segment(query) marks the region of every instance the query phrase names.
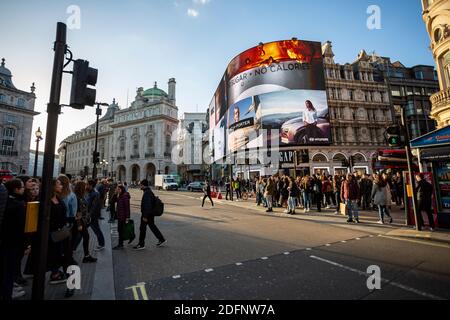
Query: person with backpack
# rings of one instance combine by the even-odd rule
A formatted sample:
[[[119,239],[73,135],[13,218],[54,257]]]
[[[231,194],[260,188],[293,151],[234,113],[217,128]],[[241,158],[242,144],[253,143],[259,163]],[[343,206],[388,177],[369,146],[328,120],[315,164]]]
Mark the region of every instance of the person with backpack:
[[[101,216],[101,202],[99,194],[95,188],[96,184],[95,180],[90,179],[86,187],[87,192],[86,199],[88,205],[88,209],[91,220],[90,227],[94,232],[96,236],[98,241],[98,246],[93,250],[98,251],[104,250],[105,246],[105,240],[101,229],[99,224],[99,220]]]
[[[433,214],[432,203],[433,187],[425,178],[424,173],[419,173],[421,174],[416,175],[417,186],[416,190],[417,194],[418,206],[418,218],[419,230],[424,226],[424,223],[422,215],[422,211],[425,211],[428,217],[430,229],[430,231],[434,231],[435,227],[434,219]]]
[[[91,256],[89,250],[90,235],[88,230],[91,220],[88,209],[88,204],[85,198],[86,194],[86,183],[83,181],[77,181],[74,188],[74,192],[76,196],[77,200],[77,211],[76,218],[77,233],[74,237],[73,246],[73,251],[76,251],[77,248],[82,239],[83,245],[84,257],[82,261],[84,263],[93,263],[97,262],[97,259]]]
[[[213,208],[214,206],[214,205],[213,201],[211,197],[211,187],[209,181],[206,180],[205,182],[205,186],[203,192],[204,190],[204,195],[202,203],[202,207],[203,209],[206,198],[210,198],[209,199],[211,202]]]
[[[148,226],[158,240],[159,242],[155,245],[160,246],[166,242],[166,240],[160,231],[155,224],[155,216],[161,215],[163,210],[163,205],[160,199],[156,197],[150,188],[148,180],[141,180],[140,187],[143,192],[143,196],[141,202],[141,219],[140,230],[139,243],[133,248],[136,250],[141,250],[145,249],[146,230]]]
[[[112,249],[115,250],[119,250],[124,248],[123,242],[124,240],[125,225],[130,218],[130,196],[128,192],[126,192],[124,186],[121,185],[116,187],[117,201],[117,214],[118,224],[119,242],[117,246]],[[131,242],[135,239],[130,239],[130,244]]]

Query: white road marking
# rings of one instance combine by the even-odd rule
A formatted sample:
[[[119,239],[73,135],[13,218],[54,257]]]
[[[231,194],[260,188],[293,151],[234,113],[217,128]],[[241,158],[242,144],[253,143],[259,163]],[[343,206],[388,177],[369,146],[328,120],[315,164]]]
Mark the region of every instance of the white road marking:
[[[205,272],[209,273],[210,272],[215,271],[211,268],[209,269],[205,269]]]
[[[268,257],[261,257],[262,260],[268,260]]]
[[[387,283],[391,285],[402,289],[406,291],[412,292],[419,295],[436,300],[444,300],[446,299],[424,292],[417,289],[406,286],[396,282],[390,282],[389,280],[381,278],[381,282]],[[335,262],[326,259],[311,255],[310,258],[327,263],[340,268],[356,273],[362,276],[367,277],[368,275],[367,273]]]
[[[284,255],[289,255],[291,253],[289,252],[284,252]]]
[[[181,278],[181,275],[175,275],[171,278],[176,279],[177,279]]]
[[[361,238],[357,237],[359,238],[355,238],[355,240],[361,240]]]
[[[313,249],[311,248],[306,248],[306,251],[311,251]]]
[[[327,247],[331,246],[331,244],[326,244]]]
[[[450,247],[449,245],[442,243],[443,244],[437,243],[432,243],[427,240],[422,241],[417,239],[408,239],[392,236],[384,236],[383,234],[382,238],[384,238],[401,241],[410,242],[424,245],[438,247],[449,249]]]
[[[345,241],[341,241],[341,243],[346,243],[348,241],[343,240]]]
[[[238,266],[240,266],[244,264],[239,262],[235,264]]]

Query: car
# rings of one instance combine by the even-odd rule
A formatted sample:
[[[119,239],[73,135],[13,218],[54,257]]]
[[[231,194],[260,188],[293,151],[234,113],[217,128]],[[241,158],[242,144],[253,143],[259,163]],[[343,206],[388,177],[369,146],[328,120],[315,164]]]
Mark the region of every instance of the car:
[[[197,181],[198,182],[193,182],[188,185],[187,188],[188,191],[203,191],[204,186],[205,188],[205,184],[206,183]]]
[[[8,170],[0,170],[0,180],[2,180],[6,182],[6,181],[11,180],[14,178],[14,175],[12,171]]]
[[[302,116],[290,120],[284,123],[281,127],[281,144],[307,145],[312,143],[308,139],[306,132],[306,126],[303,120]],[[318,115],[316,130],[313,138],[317,139],[313,143],[329,143],[329,133],[330,129],[329,116],[327,111],[325,111]]]

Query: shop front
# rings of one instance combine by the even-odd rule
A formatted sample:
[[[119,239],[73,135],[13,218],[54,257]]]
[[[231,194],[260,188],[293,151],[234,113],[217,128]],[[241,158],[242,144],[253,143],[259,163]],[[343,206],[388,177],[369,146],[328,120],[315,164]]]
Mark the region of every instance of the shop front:
[[[419,159],[421,172],[428,172],[432,173],[435,196],[437,201],[438,223],[440,227],[450,228],[450,126],[447,126],[411,141],[411,146],[415,151],[417,158]]]

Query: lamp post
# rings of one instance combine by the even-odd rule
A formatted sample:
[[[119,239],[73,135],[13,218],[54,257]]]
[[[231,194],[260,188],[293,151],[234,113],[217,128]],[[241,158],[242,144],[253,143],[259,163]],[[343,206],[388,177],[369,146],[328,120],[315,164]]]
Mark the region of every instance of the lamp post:
[[[61,171],[62,174],[66,174],[67,156],[67,149],[69,144],[72,144],[68,141],[65,141],[61,142],[65,145],[63,145],[64,153],[64,165],[62,170]]]
[[[42,137],[42,131],[41,133],[40,126],[36,132],[35,131],[36,141],[36,146],[35,157],[34,170],[33,177],[36,178],[37,176],[38,155],[39,146],[39,142],[44,139]]]
[[[114,179],[114,159],[115,161],[114,157],[111,157],[111,178]]]
[[[93,173],[92,178],[95,180],[97,176],[97,166],[96,168],[98,161],[97,147],[98,143],[98,132],[99,122],[99,118],[102,113],[100,106],[110,106],[106,103],[95,103],[97,104],[96,113],[96,128],[95,141],[95,145],[93,157]]]

